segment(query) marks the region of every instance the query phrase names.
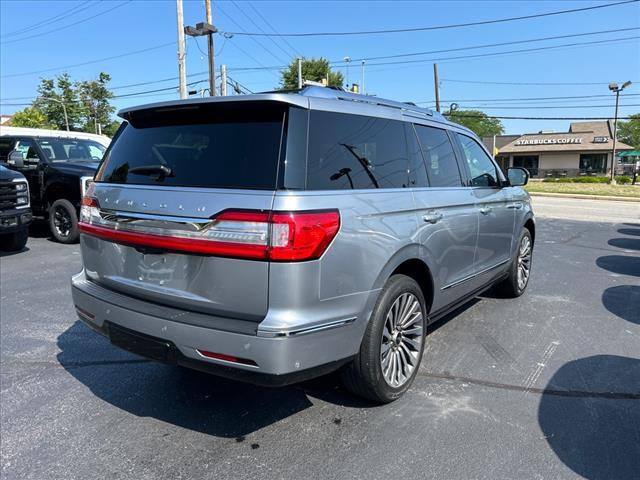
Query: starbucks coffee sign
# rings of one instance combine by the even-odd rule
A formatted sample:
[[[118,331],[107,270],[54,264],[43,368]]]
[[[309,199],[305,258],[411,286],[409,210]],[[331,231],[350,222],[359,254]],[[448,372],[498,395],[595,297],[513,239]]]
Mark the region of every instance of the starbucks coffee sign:
[[[513,145],[543,145],[566,144],[582,144],[582,138],[538,138],[536,139],[525,139],[517,140]]]

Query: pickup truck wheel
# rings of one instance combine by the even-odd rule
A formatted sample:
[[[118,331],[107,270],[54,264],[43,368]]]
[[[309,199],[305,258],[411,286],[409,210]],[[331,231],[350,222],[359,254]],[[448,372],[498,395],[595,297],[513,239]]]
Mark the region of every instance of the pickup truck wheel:
[[[0,236],[0,250],[8,251],[13,252],[22,250],[25,246],[27,242],[28,238],[28,228],[25,228],[17,232],[11,234],[7,234]]]
[[[72,203],[65,199],[59,199],[52,204],[49,210],[49,224],[51,232],[55,239],[60,243],[69,244],[77,242],[79,236],[78,221],[76,210]]]
[[[520,236],[518,246],[510,266],[508,277],[496,286],[496,290],[499,295],[506,298],[515,298],[520,296],[525,292],[530,278],[532,262],[533,242],[530,231],[525,227]]]
[[[387,282],[381,292],[364,335],[359,353],[351,363],[344,367],[341,373],[344,385],[353,393],[378,403],[388,403],[400,397],[412,384],[419,368],[423,353],[426,328],[426,314],[424,297],[418,284],[410,277],[403,275],[394,275]]]

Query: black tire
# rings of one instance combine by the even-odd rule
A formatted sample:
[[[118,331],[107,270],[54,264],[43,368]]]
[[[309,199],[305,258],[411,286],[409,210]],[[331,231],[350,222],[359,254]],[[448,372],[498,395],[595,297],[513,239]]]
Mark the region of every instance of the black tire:
[[[495,290],[498,295],[505,298],[515,298],[521,296],[525,291],[528,285],[530,279],[533,256],[533,240],[530,231],[525,227],[521,233],[519,238],[517,247],[510,265],[508,277],[500,283],[496,285]],[[523,285],[519,280],[519,270],[523,260],[526,264],[528,274]],[[520,258],[521,254],[521,250],[524,243],[528,244],[529,253],[528,260],[524,260]]]
[[[387,282],[381,292],[375,306],[361,344],[360,350],[355,359],[341,370],[342,381],[346,388],[357,395],[377,403],[388,403],[397,399],[409,389],[414,380],[420,365],[424,349],[426,328],[426,313],[424,296],[418,284],[410,277],[403,275],[394,275]],[[405,294],[410,294],[409,298],[415,298],[419,303],[421,319],[412,324],[421,326],[420,337],[420,346],[413,353],[417,354],[415,365],[409,375],[405,376],[404,383],[395,387],[389,384],[385,377],[382,364],[383,360],[381,356],[382,349],[389,350],[389,345],[395,345],[389,340],[385,343],[383,332],[391,310],[394,305]],[[398,348],[398,355],[405,354]]]
[[[28,240],[28,228],[25,228],[17,232],[11,234],[7,234],[0,236],[0,250],[12,252],[19,251],[25,247]]]
[[[50,206],[49,213],[49,224],[50,230],[53,236],[58,242],[66,244],[76,243],[79,237],[78,220],[76,210],[72,203],[65,199],[58,199]]]

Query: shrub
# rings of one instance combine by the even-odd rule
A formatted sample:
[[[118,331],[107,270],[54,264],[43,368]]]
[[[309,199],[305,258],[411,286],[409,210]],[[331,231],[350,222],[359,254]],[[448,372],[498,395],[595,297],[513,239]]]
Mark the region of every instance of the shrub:
[[[618,184],[627,185],[625,184],[630,184],[632,180],[631,177],[627,176],[615,176],[615,179]]]
[[[550,178],[545,178],[542,182],[549,183],[585,183],[594,184],[592,183],[603,184],[610,182],[610,177],[606,176],[583,176],[579,177],[572,177]],[[631,178],[628,176],[616,176],[615,178],[618,184],[623,184],[623,185],[631,183]]]

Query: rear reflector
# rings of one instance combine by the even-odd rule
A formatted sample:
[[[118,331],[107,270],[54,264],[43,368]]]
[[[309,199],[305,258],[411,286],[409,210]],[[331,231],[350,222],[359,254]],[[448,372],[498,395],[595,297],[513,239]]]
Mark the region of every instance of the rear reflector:
[[[253,366],[258,366],[253,360],[241,358],[233,356],[212,352],[207,351],[197,350],[199,354],[205,357],[235,363]]]
[[[84,197],[82,201],[79,228],[82,233],[117,243],[187,253],[259,260],[290,262],[312,260],[320,258],[340,229],[340,216],[338,210],[289,212],[271,211],[228,210],[222,212],[196,230],[187,230],[176,228],[151,228],[133,220],[119,221],[112,216],[102,214],[97,199]]]

